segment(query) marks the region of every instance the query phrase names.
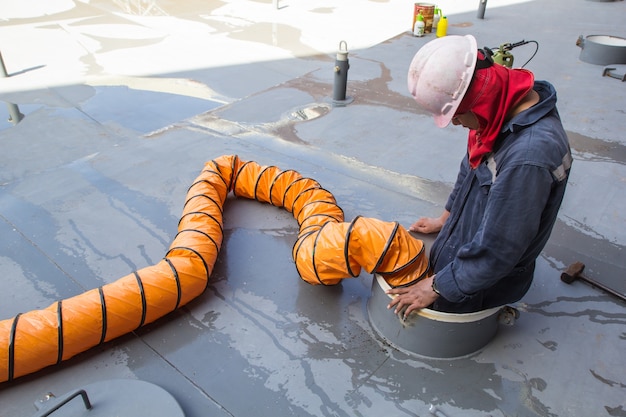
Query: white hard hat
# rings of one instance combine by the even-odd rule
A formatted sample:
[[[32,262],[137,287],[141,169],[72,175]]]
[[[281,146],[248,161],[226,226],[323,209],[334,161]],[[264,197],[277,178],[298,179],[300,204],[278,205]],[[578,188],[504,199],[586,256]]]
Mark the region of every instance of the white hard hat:
[[[411,94],[420,107],[434,115],[435,122],[438,127],[444,127],[449,124],[470,84],[476,64],[477,56],[477,43],[475,38],[470,35],[461,36],[451,35],[432,40],[418,50],[410,65],[408,75],[408,87]]]

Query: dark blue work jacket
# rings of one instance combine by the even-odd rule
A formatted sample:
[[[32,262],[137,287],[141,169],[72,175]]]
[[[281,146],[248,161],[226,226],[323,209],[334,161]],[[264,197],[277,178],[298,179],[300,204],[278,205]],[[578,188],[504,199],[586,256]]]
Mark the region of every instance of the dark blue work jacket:
[[[556,91],[550,83],[538,80],[533,87],[540,94],[540,102],[515,116],[503,127],[494,152],[474,170],[470,168],[467,156],[462,162],[456,183],[446,205],[450,215],[431,248],[430,258],[435,274],[436,287],[442,296],[431,306],[436,310],[459,313],[478,311],[518,301],[528,290],[532,282],[536,260],[545,246],[557,217],[566,187],[571,160],[569,143],[556,108]]]

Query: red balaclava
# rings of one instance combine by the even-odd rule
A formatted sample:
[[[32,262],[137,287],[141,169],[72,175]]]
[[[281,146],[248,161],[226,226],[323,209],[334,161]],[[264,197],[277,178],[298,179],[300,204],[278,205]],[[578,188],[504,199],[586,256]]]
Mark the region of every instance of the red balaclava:
[[[474,169],[480,164],[484,156],[491,152],[509,111],[531,90],[534,84],[534,76],[530,71],[523,69],[511,69],[499,64],[495,63],[490,66],[476,70],[470,86],[458,108],[455,114],[462,114],[470,111],[476,115],[480,126],[478,130],[470,130],[468,140],[468,149],[470,166]],[[478,60],[485,60],[484,54],[479,50]]]

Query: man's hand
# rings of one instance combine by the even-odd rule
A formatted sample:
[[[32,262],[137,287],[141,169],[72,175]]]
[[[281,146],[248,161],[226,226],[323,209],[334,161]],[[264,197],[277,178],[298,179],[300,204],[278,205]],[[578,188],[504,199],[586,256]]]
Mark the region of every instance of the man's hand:
[[[441,216],[437,218],[425,217],[420,218],[408,228],[409,231],[414,232],[424,233],[425,234],[436,233],[440,231],[448,217],[450,213],[445,209]]]
[[[395,307],[394,312],[397,315],[404,307],[403,318],[404,321],[412,311],[421,309],[427,307],[433,303],[439,296],[432,288],[432,283],[435,276],[432,276],[419,281],[411,286],[389,289],[386,293],[395,296],[386,308],[390,309]]]

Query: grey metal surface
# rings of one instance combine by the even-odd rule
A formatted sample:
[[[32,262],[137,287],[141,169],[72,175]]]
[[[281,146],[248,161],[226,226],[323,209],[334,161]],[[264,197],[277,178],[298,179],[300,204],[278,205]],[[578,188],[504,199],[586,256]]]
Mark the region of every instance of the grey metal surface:
[[[278,10],[271,1],[112,1],[68,2],[56,0],[33,5],[29,2],[4,3],[0,34],[8,78],[0,80],[0,100],[17,105],[24,117],[16,126],[8,122],[6,106],[0,106],[0,318],[8,318],[118,279],[134,270],[158,262],[173,238],[187,188],[207,160],[225,154],[300,171],[333,192],[349,220],[359,215],[410,224],[419,216],[439,214],[465,150],[466,133],[458,128],[437,129],[430,118],[416,111],[406,89],[406,70],[415,51],[433,37],[415,38],[408,34],[412,5],[403,1],[283,2]],[[538,262],[535,283],[517,306],[522,314],[513,327],[501,327],[493,340],[477,354],[451,361],[415,358],[391,347],[373,329],[366,314],[373,278],[366,273],[333,287],[313,287],[299,280],[290,255],[298,230],[290,214],[252,201],[229,200],[225,213],[225,240],[208,290],[201,297],[159,321],[40,372],[0,386],[0,416],[32,416],[34,401],[47,391],[64,392],[99,381],[116,378],[149,381],[171,393],[187,416],[424,416],[434,406],[447,416],[618,416],[626,414],[625,305],[585,283],[563,284],[558,275],[573,261],[584,261],[587,275],[623,290],[625,283],[626,123],[623,83],[602,76],[602,67],[579,61],[578,35],[601,33],[625,37],[623,21],[626,3],[555,0],[516,3],[491,0],[483,20],[476,17],[476,3],[445,1],[439,3],[449,20],[448,34],[475,34],[481,47],[531,39],[539,42],[539,52],[527,67],[557,86],[560,113],[572,144],[575,160],[566,199],[550,241]],[[337,44],[347,40],[350,63],[347,93],[354,100],[346,107],[332,107],[332,70]],[[516,64],[525,62],[534,50],[529,45],[513,50]]]

